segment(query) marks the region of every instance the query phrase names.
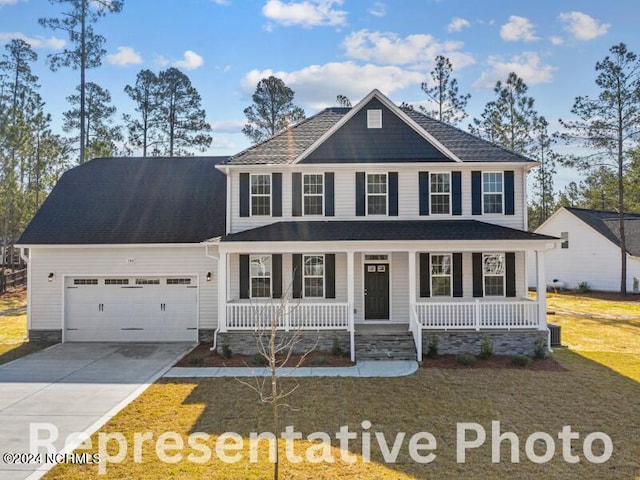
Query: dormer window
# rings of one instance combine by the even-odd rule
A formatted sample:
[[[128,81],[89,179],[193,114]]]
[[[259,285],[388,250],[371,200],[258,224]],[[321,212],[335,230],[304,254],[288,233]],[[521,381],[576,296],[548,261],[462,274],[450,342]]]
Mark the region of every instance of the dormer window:
[[[367,112],[367,128],[372,129],[382,129],[382,109],[368,109]]]

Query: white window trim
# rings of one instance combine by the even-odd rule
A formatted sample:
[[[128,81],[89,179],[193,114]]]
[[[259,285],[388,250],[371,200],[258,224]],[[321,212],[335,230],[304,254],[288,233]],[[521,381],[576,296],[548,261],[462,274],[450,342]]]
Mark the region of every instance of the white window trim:
[[[429,205],[430,215],[443,215],[443,216],[452,214],[452,177],[451,172],[429,172]],[[449,193],[431,192],[431,175],[440,175],[445,173],[449,178]],[[449,196],[449,211],[446,213],[435,213],[433,210],[433,204],[432,197],[433,195],[442,196]]]
[[[324,254],[303,254],[302,259],[302,297],[306,299],[306,298],[315,299],[322,299],[326,298],[326,259]],[[308,278],[320,278],[316,275],[306,275],[305,272],[306,259],[309,257],[321,257],[323,263],[322,286],[322,296],[306,296],[305,279]]]
[[[430,297],[439,298],[453,298],[453,257],[452,253],[432,253],[429,257],[429,271],[430,293]],[[433,275],[433,256],[448,256],[450,259],[450,274],[446,275],[441,274]],[[434,295],[433,278],[435,277],[442,278],[449,277],[449,295]]]
[[[325,190],[326,186],[324,173],[302,173],[302,183],[301,187],[302,193],[302,216],[317,217],[324,216],[325,212]],[[304,194],[304,177],[312,175],[316,175],[321,177],[322,181],[322,194]],[[316,196],[320,196],[322,203],[322,212],[318,214],[307,214],[305,211],[305,197],[313,197]]]
[[[506,298],[506,252],[482,252],[482,277],[483,297]],[[502,275],[489,274],[485,274],[484,266],[484,262],[485,256],[489,255],[503,255],[503,261],[504,271]],[[502,286],[503,291],[502,295],[487,295],[485,289],[485,277],[500,277],[501,275],[503,279]]]
[[[249,213],[250,217],[271,217],[273,214],[273,179],[271,173],[251,173],[249,180],[249,197],[250,195]],[[253,201],[254,197],[266,197],[266,194],[252,194],[252,178],[258,176],[268,176],[269,178],[269,215],[261,214],[253,214]]]
[[[381,129],[383,124],[383,113],[382,109],[367,109],[367,129]]]
[[[561,249],[569,249],[569,232],[567,231],[563,232],[562,231],[560,236],[562,240],[561,245]]]
[[[256,254],[254,255],[250,255],[249,260],[249,297],[252,299],[264,299],[272,297],[273,287],[273,259],[272,255],[268,254]],[[253,276],[251,268],[252,260],[256,258],[262,258],[264,257],[269,257],[271,262],[271,270],[269,276]],[[270,287],[270,291],[268,296],[253,296],[253,282],[251,281],[255,278],[269,278],[270,282],[269,281]]]
[[[362,313],[360,318],[355,323],[373,324],[378,323],[385,324],[394,323],[394,318],[393,317],[394,313],[393,306],[394,306],[393,283],[393,253],[388,253],[388,260],[384,260],[364,261],[366,254],[381,254],[381,252],[369,251],[361,253],[361,267],[360,271],[361,275],[360,282],[361,287],[360,296],[362,308]],[[365,301],[366,303],[364,283],[365,285],[366,264],[375,264],[386,265],[389,276],[389,318],[381,320],[367,320],[366,316]]]
[[[379,217],[389,216],[389,172],[367,172],[365,178],[365,212],[366,216]],[[384,194],[386,199],[385,204],[385,214],[370,214],[368,209],[369,203],[368,180],[370,175],[385,175],[386,181],[386,193]],[[370,194],[373,196],[382,196],[382,194]]]
[[[482,171],[481,178],[481,189],[482,193],[481,195],[482,211],[482,215],[503,216],[505,211],[505,196],[504,189],[505,191],[504,178],[504,171]],[[490,213],[485,212],[485,194],[496,194],[499,192],[485,192],[484,183],[484,174],[500,174],[502,178],[502,189],[500,193],[502,201],[501,202],[501,212],[499,213],[492,212]]]

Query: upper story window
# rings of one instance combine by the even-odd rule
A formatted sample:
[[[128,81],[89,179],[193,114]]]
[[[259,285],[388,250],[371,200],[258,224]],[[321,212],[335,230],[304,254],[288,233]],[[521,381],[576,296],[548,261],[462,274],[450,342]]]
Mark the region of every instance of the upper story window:
[[[303,177],[303,203],[304,215],[323,215],[324,189],[324,175],[320,174],[305,174]]]
[[[378,129],[382,128],[382,109],[368,109],[367,112],[367,128],[372,129]]]
[[[498,213],[503,213],[504,187],[503,176],[503,172],[484,172],[483,175],[482,187],[483,197],[483,211],[485,214]]]
[[[430,173],[430,197],[431,214],[451,214],[451,173]]]
[[[568,249],[569,247],[569,236],[568,232],[561,232],[561,239],[563,240],[561,244],[561,248],[564,249]]]
[[[388,189],[387,178],[387,174],[367,174],[367,215],[387,215],[387,195]]]
[[[250,289],[252,298],[267,298],[271,297],[272,259],[270,255],[252,255],[250,258]]]
[[[452,274],[452,254],[436,254],[430,256],[431,268],[431,296],[451,296]]]
[[[271,213],[271,175],[267,174],[252,174],[250,178],[251,198],[251,216],[260,216],[264,215],[269,216]]]
[[[303,270],[304,286],[304,297],[309,298],[324,298],[324,255],[305,255],[303,258],[304,266]]]
[[[505,292],[505,255],[501,253],[491,253],[489,254],[483,254],[483,271],[484,293],[485,296],[504,296]]]

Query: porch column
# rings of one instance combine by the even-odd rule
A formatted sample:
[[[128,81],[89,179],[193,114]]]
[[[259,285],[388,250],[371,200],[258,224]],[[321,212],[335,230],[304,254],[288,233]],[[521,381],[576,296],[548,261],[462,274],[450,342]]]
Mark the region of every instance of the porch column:
[[[350,337],[350,357],[352,362],[355,361],[355,341],[354,334],[355,336],[354,319],[354,307],[355,303],[354,300],[355,296],[354,291],[355,276],[354,253],[353,251],[347,251],[347,289],[348,311],[348,321]]]
[[[414,308],[416,301],[416,251],[408,251],[409,259],[408,267],[409,283],[409,298],[410,308]]]
[[[536,262],[537,284],[537,289],[536,291],[537,295],[539,327],[540,330],[544,330],[547,328],[546,309],[546,279],[544,259],[544,250],[536,250]]]
[[[228,254],[225,252],[219,252],[218,271],[218,297],[217,301],[218,305],[218,327],[220,332],[227,332],[226,309],[228,296],[227,295],[227,285],[229,280],[227,277],[227,266]]]

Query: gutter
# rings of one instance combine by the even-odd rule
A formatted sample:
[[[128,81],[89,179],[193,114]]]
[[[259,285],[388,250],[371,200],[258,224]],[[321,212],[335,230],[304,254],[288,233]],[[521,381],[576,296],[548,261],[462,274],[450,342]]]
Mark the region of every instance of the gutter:
[[[214,351],[216,350],[217,342],[217,336],[219,331],[219,327],[218,327],[214,330],[213,339],[213,344],[211,348],[210,347],[210,351]],[[210,258],[219,262],[220,259],[219,256],[211,255],[209,252],[209,245],[205,245],[205,257]]]

